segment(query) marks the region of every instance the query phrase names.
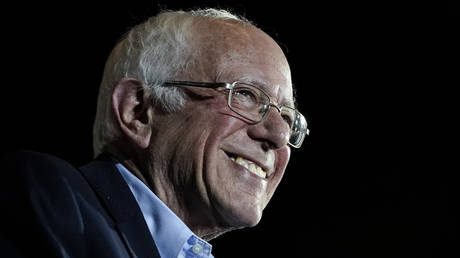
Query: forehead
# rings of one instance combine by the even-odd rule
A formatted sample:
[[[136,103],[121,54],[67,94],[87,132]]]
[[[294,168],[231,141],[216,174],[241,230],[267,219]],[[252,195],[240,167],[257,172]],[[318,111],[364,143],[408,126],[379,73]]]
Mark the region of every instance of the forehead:
[[[236,21],[216,21],[206,23],[204,27],[200,28],[199,38],[197,47],[200,49],[198,59],[202,70],[206,72],[207,79],[213,81],[230,82],[239,81],[252,84],[267,92],[275,103],[282,105],[293,106],[293,98],[290,68],[282,50],[274,40],[265,33],[251,25]]]

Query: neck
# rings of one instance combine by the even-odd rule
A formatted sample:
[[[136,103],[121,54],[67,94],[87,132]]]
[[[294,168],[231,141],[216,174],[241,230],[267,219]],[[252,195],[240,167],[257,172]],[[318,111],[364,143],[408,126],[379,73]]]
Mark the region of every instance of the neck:
[[[171,173],[168,173],[167,167],[163,164],[158,164],[149,157],[140,157],[143,155],[133,155],[126,151],[128,148],[118,148],[115,146],[110,146],[105,150],[114,156],[133,174],[140,180],[188,226],[196,235],[205,240],[208,241],[222,234],[234,229],[234,228],[219,224],[216,219],[217,215],[212,213],[213,209],[209,204],[206,204],[194,197],[197,193],[190,184],[186,182],[178,183],[173,183],[174,179],[170,178]]]

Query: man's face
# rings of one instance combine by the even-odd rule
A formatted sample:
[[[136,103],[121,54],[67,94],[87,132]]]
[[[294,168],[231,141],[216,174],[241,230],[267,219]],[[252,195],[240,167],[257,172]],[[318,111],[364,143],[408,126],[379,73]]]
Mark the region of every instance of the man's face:
[[[275,108],[271,108],[263,121],[256,124],[248,122],[228,108],[226,93],[212,89],[194,88],[189,87],[185,89],[190,98],[183,110],[177,113],[154,116],[154,124],[158,125],[158,135],[154,133],[151,147],[153,158],[167,172],[171,190],[162,190],[163,201],[169,204],[175,195],[181,196],[178,204],[186,212],[176,211],[180,216],[185,213],[187,217],[197,217],[185,223],[196,224],[213,222],[219,225],[234,228],[252,226],[258,223],[264,209],[274,192],[282,177],[290,156],[290,149],[287,145],[289,129]],[[207,82],[229,82],[240,81],[250,83],[265,91],[276,105],[292,105],[293,100],[289,66],[282,52],[273,40],[257,29],[245,27],[235,23],[222,26],[209,25],[201,29],[209,31],[213,38],[199,41],[202,45],[199,61],[193,73],[177,79],[183,80]]]

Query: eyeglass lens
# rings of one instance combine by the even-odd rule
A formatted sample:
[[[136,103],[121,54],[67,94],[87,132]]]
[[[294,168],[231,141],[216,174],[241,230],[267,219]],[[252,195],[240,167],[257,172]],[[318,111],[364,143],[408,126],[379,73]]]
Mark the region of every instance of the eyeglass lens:
[[[253,86],[241,83],[237,83],[230,91],[229,98],[229,106],[234,112],[251,121],[258,122],[264,118],[268,111],[271,105],[269,96],[261,90]],[[280,114],[286,122],[291,130],[289,139],[289,143],[294,147],[298,148],[302,143],[306,134],[308,133],[307,124],[305,119],[299,112],[292,108],[282,106],[280,109]]]

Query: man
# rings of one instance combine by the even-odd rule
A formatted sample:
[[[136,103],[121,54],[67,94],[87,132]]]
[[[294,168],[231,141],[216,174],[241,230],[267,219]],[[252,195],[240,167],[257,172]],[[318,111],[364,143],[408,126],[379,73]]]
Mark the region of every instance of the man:
[[[2,182],[1,193],[5,219],[1,221],[3,249],[12,256],[41,257],[212,257],[211,248],[207,241],[231,230],[256,225],[282,177],[290,156],[290,146],[299,147],[308,131],[304,117],[295,110],[289,65],[281,49],[270,37],[247,21],[222,10],[209,9],[187,12],[164,12],[131,29],[115,47],[107,61],[100,89],[94,129],[94,145],[96,160],[78,169],[53,156],[31,152],[24,152],[11,156],[6,163],[5,178]]]

